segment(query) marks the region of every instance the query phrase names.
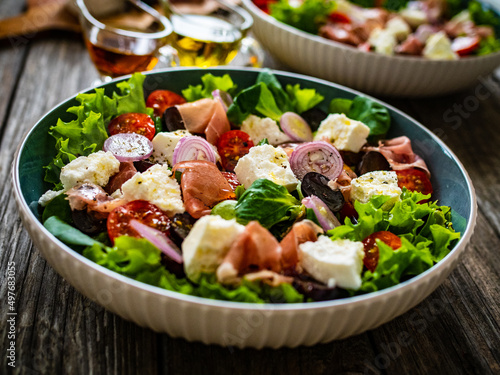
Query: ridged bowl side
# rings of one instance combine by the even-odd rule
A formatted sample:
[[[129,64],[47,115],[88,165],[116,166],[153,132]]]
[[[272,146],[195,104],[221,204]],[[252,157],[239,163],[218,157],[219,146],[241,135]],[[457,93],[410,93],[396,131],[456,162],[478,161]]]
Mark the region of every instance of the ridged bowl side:
[[[480,57],[463,58],[456,61],[438,61],[415,57],[389,56],[373,53],[368,53],[304,32],[280,22],[263,12],[249,0],[243,0],[245,7],[252,15],[254,19],[253,33],[266,49],[279,61],[297,72],[328,80],[365,92],[377,95],[411,97],[437,96],[459,91],[475,84],[480,84],[481,77],[485,77],[500,65],[500,52]]]

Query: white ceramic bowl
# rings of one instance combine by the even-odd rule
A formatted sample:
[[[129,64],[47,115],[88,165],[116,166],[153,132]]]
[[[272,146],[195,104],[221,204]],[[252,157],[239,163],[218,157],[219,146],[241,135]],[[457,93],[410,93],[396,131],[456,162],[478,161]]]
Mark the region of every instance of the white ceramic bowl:
[[[355,89],[377,95],[408,97],[421,97],[442,95],[462,90],[472,85],[481,83],[480,79],[485,77],[500,65],[500,52],[480,57],[471,57],[453,61],[437,61],[414,57],[396,56],[388,56],[359,50],[322,37],[307,33],[278,21],[261,10],[250,0],[242,0],[245,7],[252,15],[254,19],[253,34],[270,53],[280,62],[297,72],[332,81]]]
[[[416,152],[428,156],[428,164],[433,173],[432,181],[436,197],[443,204],[449,205],[466,220],[454,220],[455,228],[462,232],[462,237],[453,250],[439,263],[419,276],[383,291],[341,300],[288,305],[270,304],[253,304],[219,301],[184,295],[148,285],[117,274],[90,261],[55,238],[41,225],[38,199],[49,187],[43,180],[42,166],[47,164],[54,155],[53,143],[46,131],[75,101],[73,96],[57,106],[43,117],[24,138],[17,151],[12,170],[15,197],[21,218],[35,245],[52,267],[80,292],[115,313],[142,326],[171,335],[210,344],[253,348],[310,345],[347,337],[376,327],[404,313],[428,296],[449,274],[456,265],[472,234],[476,216],[476,199],[470,179],[460,163],[452,153],[436,136],[412,119],[387,104],[394,123],[388,136],[407,134],[410,138],[420,140],[414,146]],[[167,88],[178,92],[189,84],[198,84],[202,75],[210,71],[218,76],[228,72],[241,89],[254,83],[259,71],[254,69],[222,68],[205,70],[185,68],[176,68],[149,74],[144,87]],[[299,83],[302,87],[314,88],[326,97],[325,104],[335,97],[353,98],[359,93],[328,82],[291,73],[274,72],[283,85]],[[108,91],[115,85],[116,80],[105,85]]]

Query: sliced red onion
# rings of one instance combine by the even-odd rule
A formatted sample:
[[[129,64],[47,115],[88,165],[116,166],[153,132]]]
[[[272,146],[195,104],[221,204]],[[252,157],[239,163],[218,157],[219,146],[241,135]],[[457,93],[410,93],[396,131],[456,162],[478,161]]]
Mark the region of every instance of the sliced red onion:
[[[183,262],[181,252],[177,245],[168,238],[166,234],[156,229],[146,225],[134,219],[130,220],[130,226],[140,234],[144,238],[151,242],[155,246],[163,253],[171,259],[177,263],[182,264]]]
[[[203,138],[199,136],[188,136],[181,138],[174,149],[173,156],[173,163],[174,165],[181,161],[202,160],[211,162],[215,164],[217,156],[211,144]]]
[[[285,112],[280,119],[280,126],[284,133],[294,141],[309,142],[313,140],[313,137],[311,129],[307,122],[299,115],[293,112]]]
[[[313,210],[317,218],[320,225],[325,232],[334,228],[341,225],[339,221],[336,217],[324,202],[317,197],[312,195],[301,200],[305,207]]]
[[[343,169],[343,161],[341,156],[337,149],[332,145],[324,141],[315,141],[301,144],[295,148],[289,159],[291,168],[298,179],[302,180],[305,175],[309,172],[317,172],[327,177],[331,180],[338,178]]]
[[[103,149],[105,151],[109,151],[121,162],[130,162],[143,160],[148,158],[153,153],[153,144],[148,138],[142,135],[134,133],[118,133],[118,134],[111,136],[104,142]]]
[[[231,104],[233,103],[233,100],[229,93],[225,91],[219,89],[215,89],[212,93],[213,98],[220,101],[226,113]]]

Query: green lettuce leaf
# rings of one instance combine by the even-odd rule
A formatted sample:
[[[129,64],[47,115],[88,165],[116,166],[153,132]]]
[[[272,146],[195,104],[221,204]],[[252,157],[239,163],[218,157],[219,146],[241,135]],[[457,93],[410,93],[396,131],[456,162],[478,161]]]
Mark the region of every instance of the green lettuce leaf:
[[[500,18],[492,10],[485,7],[478,1],[468,1],[468,9],[472,19],[476,25],[483,25],[496,27],[500,25]]]
[[[318,33],[320,27],[325,24],[330,13],[334,11],[336,6],[334,1],[322,0],[306,0],[302,2],[297,6],[290,4],[288,0],[280,0],[275,3],[270,3],[269,7],[271,16],[284,23],[309,33],[316,34]]]
[[[332,113],[336,113],[348,115],[353,101],[349,99],[339,98],[336,98],[332,99],[329,105],[329,112]]]
[[[314,89],[301,89],[299,83],[294,85],[287,85],[286,90],[288,95],[292,100],[295,111],[300,114],[314,107],[323,101],[324,97],[320,94]]]
[[[201,77],[202,84],[194,86],[190,84],[187,89],[182,90],[182,94],[188,102],[190,102],[205,98],[212,98],[212,92],[217,89],[227,92],[231,94],[234,93],[237,87],[233,82],[229,74],[226,74],[221,77],[219,76],[215,76],[209,73]]]
[[[352,119],[357,120],[362,122],[370,128],[370,136],[385,135],[389,129],[391,124],[391,118],[388,110],[382,105],[366,97],[361,96],[357,96],[353,101],[348,113],[347,116]]]
[[[56,216],[50,216],[43,224],[46,229],[57,238],[64,243],[68,245],[79,246],[103,246],[103,244],[87,235],[83,233],[79,230],[68,224]]]
[[[303,207],[297,199],[287,191],[285,187],[266,179],[258,179],[239,197],[237,205],[235,207],[237,221],[244,225],[253,220],[257,220],[262,226],[268,229],[275,235],[279,235],[283,229],[279,224],[289,227],[298,217],[304,213]]]
[[[248,88],[243,90],[235,97],[233,102],[228,109],[227,116],[230,121],[235,124],[241,124],[250,114],[254,114],[271,118],[276,121],[278,121],[283,113],[281,109],[279,108],[271,91],[264,82],[260,82]]]
[[[489,37],[481,39],[479,47],[476,53],[479,56],[487,55],[496,52],[500,51],[500,40],[497,39],[493,36],[489,36]]]
[[[366,203],[355,202],[355,208],[359,216],[356,224],[347,218],[344,225],[335,228],[328,232],[332,240],[341,239],[349,239],[353,241],[362,241],[372,233],[380,231],[389,231],[399,236],[402,240],[402,247],[396,251],[378,240],[379,254],[379,262],[374,272],[366,271],[363,276],[362,288],[355,293],[362,293],[379,290],[399,283],[410,277],[420,274],[445,257],[460,237],[460,233],[454,231],[451,222],[451,209],[446,206],[439,206],[435,202],[419,203],[431,197],[403,189],[401,200],[395,203],[391,209],[386,208],[385,203],[391,198],[384,196],[376,196]]]

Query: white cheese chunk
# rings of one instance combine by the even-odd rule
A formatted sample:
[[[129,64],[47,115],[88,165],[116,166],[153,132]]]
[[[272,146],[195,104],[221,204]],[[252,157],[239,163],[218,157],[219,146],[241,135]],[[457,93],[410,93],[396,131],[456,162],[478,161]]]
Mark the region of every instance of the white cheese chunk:
[[[161,132],[156,135],[152,140],[153,146],[153,151],[152,156],[153,160],[157,162],[162,164],[167,163],[172,167],[172,160],[173,154],[175,147],[181,138],[191,135],[190,131],[184,130],[177,130],[172,132]]]
[[[333,241],[326,236],[320,236],[316,242],[305,242],[299,246],[302,256],[301,266],[316,279],[326,284],[331,287],[337,286],[343,288],[356,290],[360,288],[361,284],[361,274],[363,266],[364,248],[363,243],[349,240],[337,240]]]
[[[181,191],[179,185],[166,164],[162,165],[158,164],[153,166],[141,173],[137,173],[123,184],[121,189],[123,194],[122,198],[128,201],[139,200],[145,200],[157,206],[162,210],[165,211],[170,215],[181,213],[185,211],[184,205],[181,196]]]
[[[456,60],[460,57],[452,50],[451,46],[451,42],[444,31],[441,31],[432,35],[427,39],[424,49],[423,54],[426,58],[434,60]]]
[[[119,172],[120,163],[111,152],[99,151],[88,156],[81,156],[72,161],[61,169],[60,178],[65,191],[70,189],[79,183],[92,183],[104,187],[108,182],[110,177]]]
[[[362,122],[350,119],[344,114],[330,114],[326,119],[322,121],[314,138],[314,140],[326,140],[332,142],[337,149],[345,151],[359,152],[361,148],[366,142],[366,140],[370,132],[370,128],[364,124]]]
[[[290,167],[287,155],[283,149],[279,147],[275,147],[271,145],[262,145],[251,148],[249,153],[239,160],[235,168],[235,172],[239,181],[243,184],[245,188],[249,188],[255,180],[264,178],[270,180],[279,185],[286,187],[288,191],[292,191],[296,188],[298,181]]]
[[[373,46],[375,52],[381,54],[390,56],[394,54],[394,51],[397,44],[397,39],[395,35],[389,30],[385,29],[375,28],[371,33],[369,37],[368,43]]]
[[[50,190],[45,193],[39,198],[38,203],[43,207],[44,207],[52,200],[56,197],[64,192],[66,190],[62,190],[56,191]]]
[[[387,209],[392,207],[396,201],[398,201],[402,192],[398,185],[398,180],[396,172],[392,171],[375,171],[366,173],[357,178],[353,179],[351,182],[351,200],[357,200],[362,203],[366,203],[374,196],[382,195],[391,197],[391,199],[384,204],[383,209]]]
[[[237,236],[243,232],[245,227],[234,220],[226,220],[216,215],[208,215],[200,218],[194,225],[182,244],[182,250],[184,263],[184,267],[187,277],[196,282],[202,273],[214,273],[223,260]]]
[[[241,126],[241,130],[247,133],[255,144],[257,144],[262,140],[266,138],[271,145],[278,145],[284,143],[292,141],[284,132],[282,132],[277,123],[277,122],[270,118],[261,118],[254,115],[249,115],[243,122]]]
[[[386,30],[396,37],[397,40],[402,41],[406,39],[411,32],[411,29],[408,23],[401,17],[396,16],[388,21],[385,26]]]
[[[399,12],[401,16],[411,27],[416,28],[421,25],[427,23],[427,16],[425,12],[423,10],[417,9],[405,8],[407,9],[404,9]]]

